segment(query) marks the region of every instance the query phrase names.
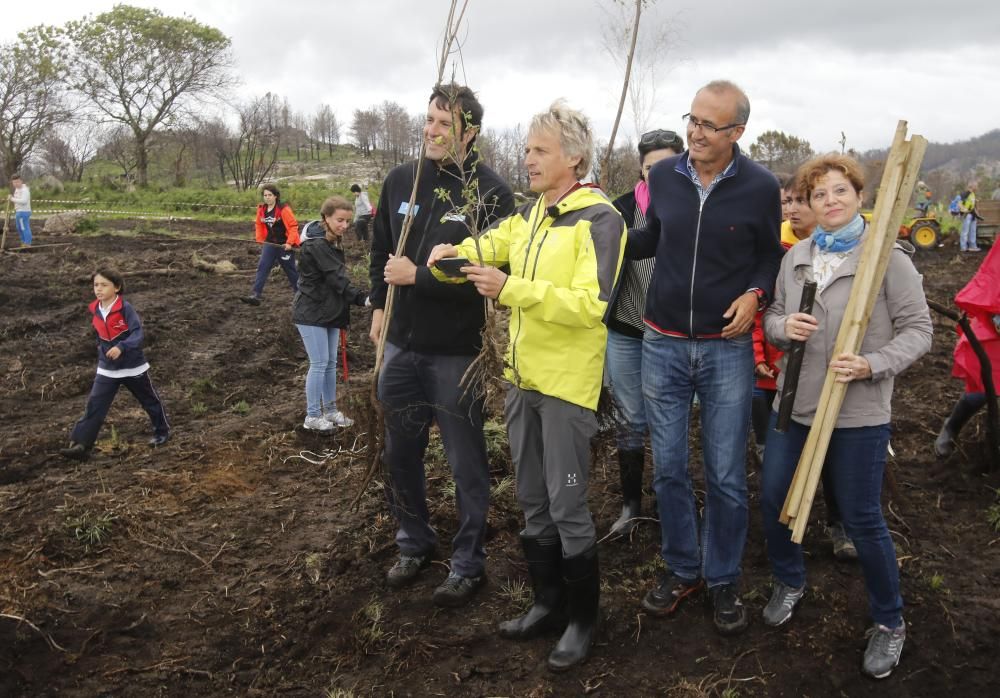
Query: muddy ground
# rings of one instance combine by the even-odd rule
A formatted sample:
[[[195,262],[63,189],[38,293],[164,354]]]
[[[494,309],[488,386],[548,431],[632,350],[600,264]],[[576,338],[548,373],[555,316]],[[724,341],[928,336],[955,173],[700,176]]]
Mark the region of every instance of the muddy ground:
[[[909,634],[901,665],[890,680],[876,684],[859,676],[867,605],[858,567],[834,561],[820,525],[806,535],[811,589],[798,614],[786,629],[768,630],[758,618],[770,587],[756,502],[757,475],[750,465],[753,506],[743,588],[753,621],[747,633],[729,640],[717,636],[704,605],[692,602],[669,621],[645,616],[638,601],[657,576],[658,526],[646,521],[632,538],[601,542],[603,626],[591,660],[577,672],[557,677],[544,668],[553,637],[517,644],[504,641],[494,631],[498,619],[517,613],[528,601],[518,537],[519,521],[500,427],[490,429],[496,487],[488,546],[490,584],[470,607],[453,612],[434,608],[429,595],[447,572],[445,560],[432,566],[411,589],[387,591],[382,576],[395,557],[393,529],[377,485],[368,488],[357,511],[349,509],[370,456],[363,421],[329,438],[302,432],[306,356],[289,317],[290,290],[276,269],[258,309],[237,302],[248,290],[259,251],[231,237],[249,237],[248,226],[117,222],[87,236],[39,239],[38,243],[72,243],[0,258],[0,557],[0,696],[122,696],[611,695],[842,696],[989,695],[997,688],[996,648],[1000,645],[1000,535],[986,523],[999,477],[982,475],[982,418],[967,427],[961,452],[941,464],[929,452],[934,434],[962,387],[949,377],[954,336],[948,322],[936,318],[934,350],[898,382],[894,402],[895,492],[886,494],[887,517],[899,552]],[[153,380],[162,393],[174,431],[167,447],[148,449],[149,422],[130,394],[118,395],[92,460],[78,465],[56,454],[82,411],[94,372],[93,333],[84,307],[92,298],[89,274],[101,263],[114,263],[126,273],[128,297],[143,316]],[[950,247],[916,256],[930,297],[946,303],[975,270],[981,255],[962,256]],[[340,408],[357,418],[363,414],[374,355],[366,337],[367,314],[357,310],[349,336],[350,381],[340,387]],[[591,502],[602,535],[619,512],[617,469],[606,450],[593,467]],[[440,449],[431,444],[429,480],[433,517],[444,542],[454,533],[453,504]],[[242,272],[228,277],[192,269],[194,253],[207,260],[231,259]],[[352,240],[348,250],[363,277],[363,248]]]

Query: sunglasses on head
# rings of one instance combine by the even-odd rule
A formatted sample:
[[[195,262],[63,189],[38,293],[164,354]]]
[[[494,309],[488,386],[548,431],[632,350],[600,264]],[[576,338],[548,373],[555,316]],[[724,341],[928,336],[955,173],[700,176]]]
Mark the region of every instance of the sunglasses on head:
[[[642,134],[639,141],[639,146],[653,146],[654,148],[675,148],[679,146],[683,149],[683,142],[680,136],[676,132],[669,130],[657,129],[652,131]]]

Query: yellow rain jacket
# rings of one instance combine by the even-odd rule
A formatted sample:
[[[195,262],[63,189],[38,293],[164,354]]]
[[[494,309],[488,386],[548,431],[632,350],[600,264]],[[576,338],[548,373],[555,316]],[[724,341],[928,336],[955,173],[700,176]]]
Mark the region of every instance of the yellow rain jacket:
[[[511,309],[510,340],[507,348],[505,377],[521,389],[534,390],[595,411],[601,389],[607,337],[604,315],[621,267],[626,239],[626,223],[601,190],[583,186],[574,190],[556,205],[544,207],[541,200],[521,206],[512,216],[500,221],[478,239],[484,263],[494,266],[508,265],[511,272],[497,300]],[[478,263],[475,240],[467,238],[458,246],[458,254]]]

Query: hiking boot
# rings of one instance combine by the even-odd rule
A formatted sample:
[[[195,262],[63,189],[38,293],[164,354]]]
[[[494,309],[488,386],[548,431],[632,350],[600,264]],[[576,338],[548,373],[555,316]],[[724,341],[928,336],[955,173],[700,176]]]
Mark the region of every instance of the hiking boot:
[[[328,413],[324,413],[323,418],[332,423],[336,427],[349,427],[354,424],[354,420],[348,417],[338,410]]]
[[[796,588],[786,585],[775,579],[770,599],[763,610],[763,619],[766,625],[773,627],[778,627],[790,620],[797,605],[804,594],[804,587]]]
[[[906,634],[905,623],[895,630],[879,624],[874,624],[865,634],[869,638],[863,659],[862,673],[876,679],[888,677],[899,662]]]
[[[251,295],[239,298],[241,301],[249,305],[254,306],[261,306],[261,297],[251,294]]]
[[[66,458],[82,462],[89,459],[90,449],[79,443],[72,442],[68,447],[60,449],[59,454]]]
[[[164,445],[169,439],[169,434],[158,434],[160,435],[155,435],[149,439],[148,444],[149,446],[155,448]]]
[[[312,416],[307,416],[304,421],[303,428],[310,431],[325,432],[332,432],[336,427],[336,425],[322,416],[310,417]]]
[[[420,571],[429,565],[431,561],[430,554],[411,556],[401,554],[398,560],[388,571],[386,575],[386,582],[390,588],[397,589],[405,586],[410,583],[416,578]]]
[[[732,583],[727,583],[710,588],[711,603],[713,608],[713,620],[717,630],[720,634],[729,635],[738,633],[746,629],[748,623],[746,609],[743,605],[739,596],[736,585]]]
[[[674,614],[683,600],[696,594],[704,585],[704,581],[700,579],[692,580],[685,580],[670,572],[665,572],[661,574],[659,583],[656,588],[649,591],[642,600],[642,605],[645,610],[655,615],[662,616],[668,616]]]
[[[474,577],[465,577],[451,571],[446,579],[435,590],[432,597],[434,604],[441,607],[454,608],[461,607],[470,601],[477,591],[485,582],[485,576],[481,575]]]
[[[858,555],[857,550],[853,542],[847,535],[841,522],[834,522],[828,526],[828,532],[832,545],[834,557],[838,560],[845,561],[852,561],[858,559]]]

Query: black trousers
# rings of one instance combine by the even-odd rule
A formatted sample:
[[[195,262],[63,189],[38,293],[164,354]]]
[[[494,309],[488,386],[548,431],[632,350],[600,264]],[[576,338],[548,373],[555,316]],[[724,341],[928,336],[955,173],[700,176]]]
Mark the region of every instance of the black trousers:
[[[87,403],[85,413],[72,430],[71,440],[90,449],[94,444],[119,387],[123,385],[136,397],[151,419],[155,435],[160,436],[168,436],[170,429],[162,402],[151,382],[148,370],[137,377],[113,378],[98,374],[95,378]]]

